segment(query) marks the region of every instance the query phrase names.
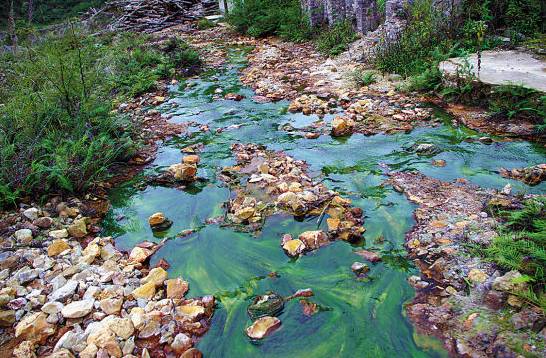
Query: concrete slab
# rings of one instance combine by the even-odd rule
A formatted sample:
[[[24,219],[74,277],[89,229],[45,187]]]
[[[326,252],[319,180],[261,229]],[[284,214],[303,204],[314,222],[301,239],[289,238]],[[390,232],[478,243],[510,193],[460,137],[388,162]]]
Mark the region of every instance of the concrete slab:
[[[542,92],[546,92],[546,61],[526,52],[513,50],[502,50],[494,51],[483,51],[481,69],[479,76],[479,80],[484,83],[493,85],[512,84],[516,84],[535,89]],[[464,58],[453,58],[443,62],[439,66],[441,71],[448,75],[455,75],[458,67],[464,64]],[[472,68],[474,75],[478,78],[477,69],[477,54],[473,54],[467,58]]]

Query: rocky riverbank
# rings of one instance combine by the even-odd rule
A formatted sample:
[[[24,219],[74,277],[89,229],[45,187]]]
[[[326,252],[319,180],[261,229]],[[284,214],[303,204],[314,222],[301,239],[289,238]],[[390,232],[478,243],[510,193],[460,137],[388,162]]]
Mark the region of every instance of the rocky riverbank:
[[[498,220],[487,212],[489,207],[516,208],[521,204],[522,198],[511,195],[508,189],[501,192],[483,189],[470,185],[464,180],[448,183],[416,173],[391,173],[388,181],[396,190],[405,194],[409,200],[419,205],[415,212],[416,224],[406,236],[406,246],[410,256],[421,271],[421,276],[410,276],[410,282],[417,292],[416,298],[407,306],[408,317],[424,332],[440,337],[451,354],[458,356],[479,357],[499,356],[506,357],[519,357],[521,353],[526,356],[540,357],[545,355],[546,321],[542,310],[526,304],[520,297],[528,289],[526,284],[517,280],[521,273],[514,271],[507,272],[469,253],[469,244],[488,245],[498,234]]]

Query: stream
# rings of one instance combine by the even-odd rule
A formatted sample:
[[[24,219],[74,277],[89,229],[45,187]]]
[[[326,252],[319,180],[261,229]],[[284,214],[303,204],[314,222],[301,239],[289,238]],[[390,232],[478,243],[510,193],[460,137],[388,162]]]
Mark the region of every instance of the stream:
[[[128,250],[144,240],[159,242],[184,230],[196,229],[190,236],[169,240],[152,258],[152,266],[163,257],[170,265],[169,276],[182,276],[190,285],[189,297],[214,295],[218,303],[210,330],[196,346],[207,357],[393,357],[447,357],[439,340],[418,334],[404,315],[404,303],[412,299],[414,292],[406,278],[419,272],[405,257],[404,236],[414,223],[413,212],[416,206],[391,188],[380,185],[386,178],[380,165],[384,163],[394,170],[418,170],[426,175],[447,181],[462,177],[482,187],[501,188],[510,182],[515,192],[545,192],[546,183],[533,187],[503,178],[496,172],[500,167],[513,168],[542,163],[545,153],[544,147],[524,141],[484,143],[466,140],[484,136],[465,127],[452,127],[450,118],[438,109],[434,114],[444,120],[444,125],[434,128],[419,128],[407,134],[365,136],[358,134],[345,138],[320,137],[314,141],[280,129],[285,123],[299,129],[317,120],[318,116],[286,113],[288,102],[258,104],[252,101],[253,92],[239,82],[239,70],[245,66],[245,50],[232,47],[229,64],[220,69],[203,73],[199,78],[188,80],[170,88],[170,100],[157,109],[172,116],[171,122],[193,121],[210,127],[210,131],[201,132],[198,127],[190,127],[190,133],[161,143],[157,157],[145,174],[159,172],[182,159],[181,149],[191,144],[204,143],[198,175],[206,180],[196,182],[184,190],[149,185],[142,191],[143,174],[113,190],[110,196],[112,207],[105,221],[103,234],[115,237],[118,248]],[[281,235],[289,233],[296,237],[304,231],[317,229],[317,217],[298,221],[284,214],[268,218],[260,234],[255,236],[218,225],[204,225],[204,220],[225,214],[222,204],[230,198],[230,189],[216,177],[221,168],[236,164],[229,146],[236,142],[262,144],[273,150],[283,150],[291,156],[309,163],[311,175],[353,201],[353,205],[364,209],[365,242],[352,245],[340,240],[297,259],[288,258],[280,246]],[[309,287],[315,294],[309,299],[320,307],[314,316],[305,316],[298,300],[289,301],[280,315],[282,328],[261,341],[252,342],[244,331],[252,322],[245,311],[252,298],[271,290],[285,296]],[[353,252],[360,247],[381,252],[384,261],[371,265],[368,280],[357,279],[351,269],[352,262],[364,260]],[[431,166],[431,157],[419,156],[405,149],[417,142],[436,143],[443,151],[433,158],[447,161],[447,167]],[[146,219],[159,210],[175,223],[168,231],[153,234]],[[223,93],[242,93],[246,98],[239,102],[223,99]],[[213,99],[218,88],[222,90],[221,99]],[[326,219],[319,225],[326,230]],[[216,133],[216,128],[224,128],[224,132]]]

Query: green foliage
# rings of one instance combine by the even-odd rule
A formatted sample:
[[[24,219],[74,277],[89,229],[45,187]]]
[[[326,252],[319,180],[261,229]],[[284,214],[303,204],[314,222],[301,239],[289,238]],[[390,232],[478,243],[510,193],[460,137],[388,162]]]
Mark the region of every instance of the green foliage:
[[[491,96],[490,109],[496,116],[511,118],[524,118],[528,120],[534,120],[541,124],[546,124],[546,96],[537,91],[522,86],[514,85],[505,85],[493,87],[493,92]]]
[[[488,246],[481,249],[481,254],[487,259],[507,270],[517,270],[526,275],[526,281],[532,282],[534,290],[520,294],[528,301],[542,307],[546,312],[546,298],[544,290],[546,283],[546,198],[538,197],[526,201],[521,209],[513,211],[500,211],[496,214],[505,220],[500,229],[500,235]]]
[[[146,37],[135,35],[122,35],[115,37],[87,37],[70,30],[64,37],[51,37],[36,46],[23,48],[17,56],[6,54],[0,62],[0,70],[6,77],[0,88],[0,206],[13,204],[19,196],[55,191],[78,192],[107,176],[109,167],[116,162],[125,161],[133,155],[138,145],[132,141],[134,131],[133,125],[127,119],[114,114],[115,102],[153,89],[160,78],[175,74],[181,67],[194,66],[200,63],[195,52],[179,40],[167,40],[160,50],[145,44]]]
[[[206,18],[201,18],[197,23],[197,28],[200,30],[204,30],[216,27],[216,24]]]
[[[306,17],[303,13],[300,4],[298,0],[235,0],[233,8],[227,18],[228,22],[234,26],[237,31],[253,37],[261,37],[273,35],[277,35],[286,40],[297,42],[301,42],[307,40],[311,37],[311,30]]]
[[[347,21],[343,21],[336,24],[330,28],[320,32],[315,41],[318,50],[323,53],[332,56],[338,55],[345,51],[353,41],[355,41],[358,37],[352,26],[351,22]]]
[[[350,72],[349,77],[352,83],[357,87],[369,86],[369,85],[374,83],[377,82],[377,78],[375,73],[372,71],[364,71],[360,69],[355,69],[354,71]]]

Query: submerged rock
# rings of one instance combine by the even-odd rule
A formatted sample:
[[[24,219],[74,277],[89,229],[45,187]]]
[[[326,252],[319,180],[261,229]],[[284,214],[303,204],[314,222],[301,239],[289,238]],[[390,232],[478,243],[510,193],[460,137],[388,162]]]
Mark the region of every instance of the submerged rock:
[[[500,171],[501,176],[512,179],[518,180],[524,183],[532,186],[537,185],[546,180],[546,164],[540,164],[524,168],[508,169],[501,168]]]
[[[413,152],[419,155],[423,155],[428,156],[435,155],[441,152],[441,148],[434,144],[428,143],[417,143],[409,147],[409,151]]]
[[[365,276],[369,271],[370,270],[368,265],[365,264],[360,262],[354,262],[351,266],[351,270],[359,277]]]
[[[251,326],[246,329],[246,335],[252,339],[262,339],[267,336],[271,334],[278,329],[281,325],[281,321],[276,317],[264,316],[255,321]]]
[[[267,294],[255,297],[252,303],[247,309],[247,312],[250,318],[254,320],[261,317],[266,316],[275,316],[279,315],[282,311],[284,307],[284,298],[273,292]]]

